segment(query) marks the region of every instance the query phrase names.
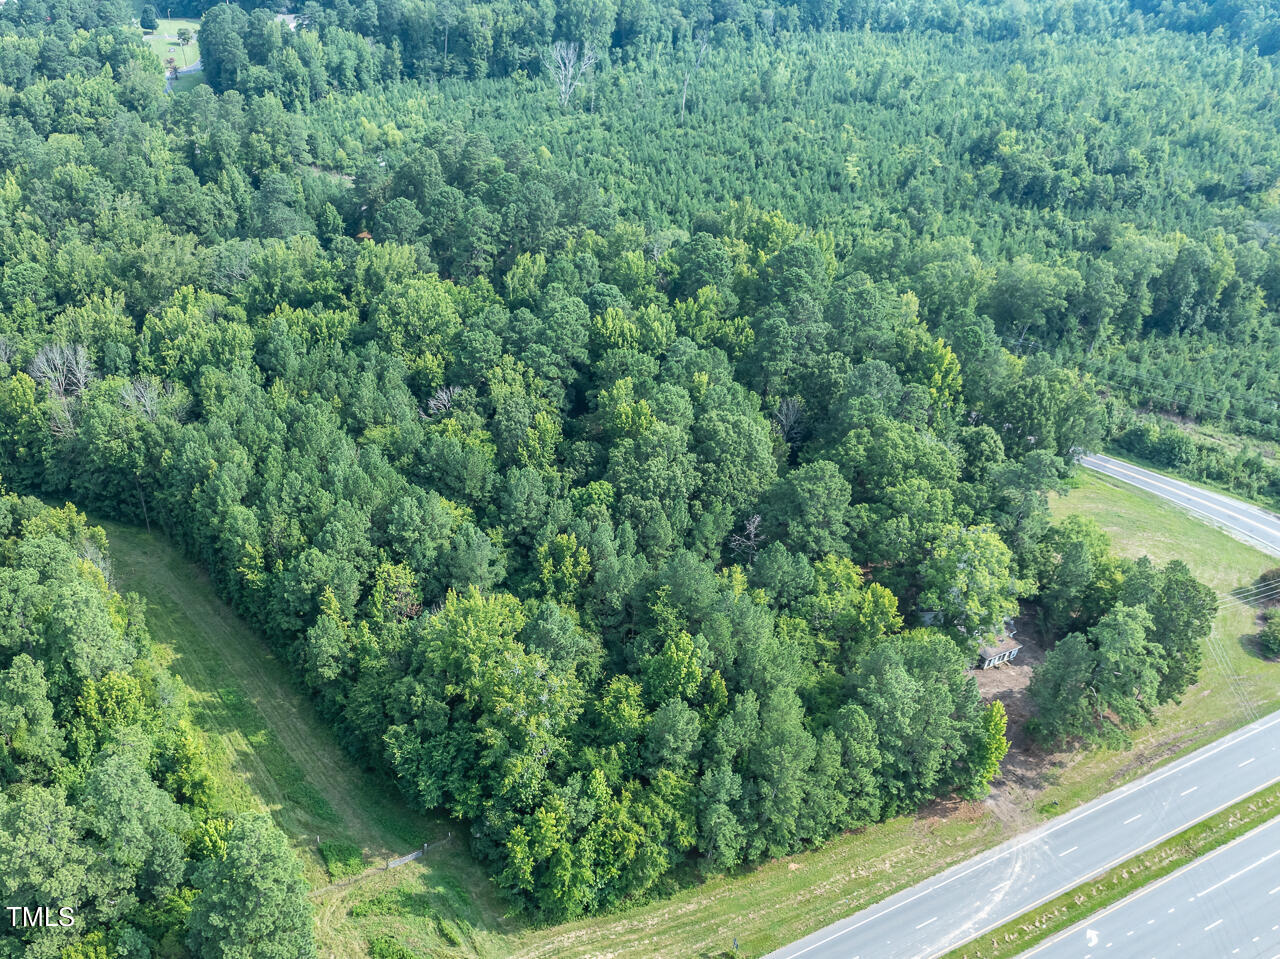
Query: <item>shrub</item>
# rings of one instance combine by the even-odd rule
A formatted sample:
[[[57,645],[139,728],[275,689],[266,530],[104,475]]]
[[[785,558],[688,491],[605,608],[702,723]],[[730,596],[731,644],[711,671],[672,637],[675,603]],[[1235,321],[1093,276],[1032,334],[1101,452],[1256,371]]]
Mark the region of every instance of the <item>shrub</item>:
[[[343,841],[332,840],[320,843],[319,850],[332,880],[337,881],[363,872],[365,868],[362,850],[354,844]]]
[[[377,937],[369,942],[369,954],[372,959],[421,959],[420,955],[405,947],[392,937],[383,935]]]
[[[1259,635],[1259,648],[1264,656],[1271,659],[1280,659],[1280,610],[1273,610],[1268,612],[1265,625]]]

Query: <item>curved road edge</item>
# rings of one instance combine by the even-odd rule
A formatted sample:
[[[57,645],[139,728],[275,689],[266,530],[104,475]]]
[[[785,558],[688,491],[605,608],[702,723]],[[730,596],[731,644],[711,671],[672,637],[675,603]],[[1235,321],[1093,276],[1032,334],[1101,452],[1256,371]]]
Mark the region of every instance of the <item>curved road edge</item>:
[[[1113,457],[1100,454],[1085,454],[1078,459],[1080,464],[1094,471],[1141,489],[1176,505],[1241,541],[1270,555],[1280,557],[1280,516],[1265,509],[1223,494],[1217,493]]]

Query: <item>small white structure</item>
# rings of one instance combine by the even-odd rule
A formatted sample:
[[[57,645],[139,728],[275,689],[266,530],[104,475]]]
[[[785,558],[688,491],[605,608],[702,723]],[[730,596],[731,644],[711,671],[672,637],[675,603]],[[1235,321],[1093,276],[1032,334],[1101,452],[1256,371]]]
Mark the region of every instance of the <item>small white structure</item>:
[[[1008,634],[1001,636],[995,644],[980,648],[978,654],[978,668],[985,670],[1013,660],[1022,647]]]

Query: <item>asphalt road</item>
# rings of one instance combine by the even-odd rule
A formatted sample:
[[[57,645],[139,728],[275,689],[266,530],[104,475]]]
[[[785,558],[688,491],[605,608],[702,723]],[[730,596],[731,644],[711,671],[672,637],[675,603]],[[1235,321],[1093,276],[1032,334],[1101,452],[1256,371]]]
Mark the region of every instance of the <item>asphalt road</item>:
[[[1233,842],[1210,853],[1024,954],[1023,959],[1163,959],[1167,957],[1222,957],[1226,959],[1280,959],[1280,819],[1274,819]]]
[[[1280,780],[1280,715],[1279,711],[1138,780],[886,900],[770,954],[771,959],[927,959],[978,936],[1178,832],[1255,791]],[[1183,955],[1211,957],[1217,954],[1188,951]]]
[[[1104,455],[1088,454],[1079,459],[1082,465],[1111,477],[1136,486],[1172,502],[1223,530],[1232,536],[1273,556],[1280,556],[1280,516],[1258,507]]]

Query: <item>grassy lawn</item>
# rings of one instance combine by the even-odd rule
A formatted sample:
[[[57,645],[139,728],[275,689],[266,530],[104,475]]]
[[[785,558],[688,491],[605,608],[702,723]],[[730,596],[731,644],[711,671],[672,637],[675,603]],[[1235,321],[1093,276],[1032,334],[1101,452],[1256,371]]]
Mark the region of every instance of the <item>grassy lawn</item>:
[[[392,781],[359,770],[306,697],[293,685],[289,670],[215,594],[207,577],[158,537],[136,528],[105,522],[118,588],[146,597],[148,623],[159,657],[186,686],[196,724],[202,729],[223,805],[231,809],[260,808],[268,810],[292,841],[304,863],[316,900],[324,957],[363,957],[377,919],[362,922],[349,914],[351,905],[369,896],[366,885],[404,884],[449,890],[445,896],[426,895],[422,901],[433,903],[432,932],[417,937],[431,955],[476,955],[468,937],[480,943],[488,930],[512,927],[483,870],[472,861],[462,840],[466,827],[413,813]],[[371,866],[443,838],[423,859],[385,874],[375,873],[351,886],[328,888],[331,868],[338,877],[358,872],[360,859]],[[451,949],[447,933],[455,931],[462,949]],[[323,843],[332,867],[327,867],[316,839]]]
[[[1158,726],[1137,733],[1133,750],[1042,756],[1035,785],[1007,791],[1000,803],[952,803],[831,840],[824,847],[702,883],[690,882],[664,899],[615,914],[539,929],[508,915],[481,871],[466,855],[465,826],[418,818],[406,809],[391,784],[355,771],[307,700],[291,684],[288,671],[215,597],[205,577],[156,539],[135,529],[107,524],[121,586],[147,596],[153,635],[172,655],[171,666],[191,688],[197,717],[208,732],[229,791],[270,808],[304,853],[315,885],[327,880],[315,841],[357,844],[370,858],[454,833],[420,862],[315,894],[324,956],[362,957],[369,941],[385,935],[422,956],[650,959],[729,957],[736,936],[743,956],[760,955],[878,901],[1008,838],[1011,834],[1116,787],[1280,706],[1280,666],[1260,660],[1245,637],[1256,631],[1252,611],[1221,612],[1201,679],[1181,706],[1163,709]],[[1139,491],[1086,473],[1072,492],[1052,504],[1057,516],[1077,512],[1094,517],[1124,555],[1150,555],[1157,563],[1182,557],[1199,577],[1221,592],[1246,584],[1275,561]]]
[[[1108,533],[1117,552],[1129,556],[1148,555],[1159,562],[1181,557],[1197,577],[1221,593],[1250,585],[1261,572],[1280,565],[1280,561],[1236,540],[1175,507],[1126,484],[1083,470],[1078,487],[1052,505],[1057,516],[1075,512],[1092,517]],[[1190,691],[1182,707],[1175,708],[1164,722],[1233,720],[1236,716],[1239,696],[1217,696],[1226,688],[1226,674],[1235,674],[1241,691],[1262,715],[1280,706],[1280,667],[1259,658],[1250,638],[1258,630],[1257,609],[1222,610],[1212,638],[1222,657],[1206,656],[1201,683]]]
[[[205,82],[203,70],[198,70],[188,74],[181,74],[173,81],[171,89],[174,94],[189,92]]]
[[[1206,744],[1260,716],[1280,708],[1280,664],[1264,661],[1257,653],[1252,639],[1259,626],[1254,609],[1237,608],[1220,611],[1205,654],[1200,682],[1187,693],[1181,705],[1162,707],[1157,725],[1134,733],[1134,749],[1124,752],[1103,752],[1070,758],[1046,774],[1046,786],[1036,800],[1041,813],[1056,799],[1063,811],[1135,778],[1161,763]],[[1160,564],[1180,557],[1198,578],[1222,594],[1252,582],[1257,575],[1279,562],[1151,495],[1130,486],[1082,469],[1076,487],[1051,505],[1056,517],[1076,513],[1092,518],[1105,530],[1118,554],[1134,557],[1147,555]]]
[[[158,18],[158,28],[154,31],[144,31],[144,37],[153,51],[164,65],[171,56],[179,68],[195,63],[199,56],[199,46],[198,31],[200,23],[199,19],[185,18]],[[193,40],[184,48],[177,40],[177,32],[184,27],[193,33]]]

